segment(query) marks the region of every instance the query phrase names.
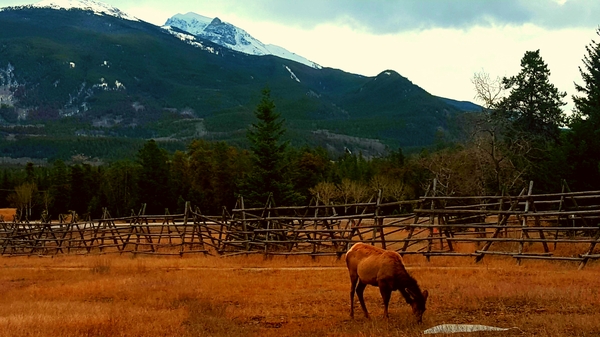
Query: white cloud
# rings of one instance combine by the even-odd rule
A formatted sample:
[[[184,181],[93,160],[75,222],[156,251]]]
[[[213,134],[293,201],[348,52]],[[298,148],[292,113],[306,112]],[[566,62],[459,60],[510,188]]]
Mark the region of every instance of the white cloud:
[[[375,35],[357,31],[349,27],[330,24],[321,24],[308,31],[271,23],[257,23],[236,18],[241,26],[261,41],[282,46],[323,66],[337,68],[350,72],[370,76],[374,76],[387,69],[393,69],[432,94],[462,100],[473,100],[474,92],[471,80],[474,73],[484,71],[494,77],[513,76],[520,72],[520,61],[526,51],[538,50],[551,71],[551,81],[561,91],[567,91],[568,111],[573,107],[570,101],[571,95],[575,94],[573,82],[581,82],[578,69],[585,54],[585,48],[596,35],[593,29],[576,28],[556,30],[548,30],[532,24],[510,26],[472,27],[468,29],[446,29],[442,28],[409,31],[393,34]]]

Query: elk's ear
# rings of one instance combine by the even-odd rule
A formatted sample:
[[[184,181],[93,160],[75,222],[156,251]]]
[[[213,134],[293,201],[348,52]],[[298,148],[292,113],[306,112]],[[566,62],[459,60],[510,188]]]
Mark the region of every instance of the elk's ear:
[[[424,296],[425,302],[427,299],[429,294],[427,290],[425,290],[422,292],[423,298]]]

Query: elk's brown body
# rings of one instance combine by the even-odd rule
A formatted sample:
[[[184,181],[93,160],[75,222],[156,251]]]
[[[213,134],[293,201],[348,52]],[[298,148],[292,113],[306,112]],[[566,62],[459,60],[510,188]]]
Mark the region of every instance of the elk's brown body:
[[[416,280],[409,275],[405,268],[401,257],[397,252],[385,250],[377,247],[362,243],[355,243],[346,254],[346,264],[349,272],[351,283],[351,289],[350,293],[351,307],[350,316],[354,318],[354,295],[356,291],[361,307],[366,317],[370,317],[364,302],[363,293],[366,285],[373,285],[379,288],[384,304],[384,317],[388,318],[388,307],[392,291],[397,290],[400,292],[408,304],[411,305],[413,313],[416,317],[418,322],[422,322],[422,317],[428,295],[427,290],[421,292]]]

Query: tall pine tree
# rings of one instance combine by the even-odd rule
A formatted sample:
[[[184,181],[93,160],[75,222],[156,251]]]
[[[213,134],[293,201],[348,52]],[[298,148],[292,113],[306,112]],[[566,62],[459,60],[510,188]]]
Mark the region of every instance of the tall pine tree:
[[[169,163],[166,151],[158,147],[157,143],[153,140],[148,140],[138,152],[137,159],[140,166],[140,179],[138,182],[138,189],[141,201],[146,203],[146,214],[163,214],[172,202],[169,186]]]
[[[574,112],[569,125],[572,131],[569,138],[568,160],[572,165],[572,174],[569,183],[576,189],[600,189],[600,44],[592,40],[591,44],[586,47],[586,54],[583,60],[584,67],[578,67],[584,83],[580,85],[576,83],[575,87],[580,96],[573,95],[573,100],[575,105]],[[596,32],[600,37],[600,28]]]
[[[549,81],[550,71],[541,56],[539,50],[535,51],[527,51],[521,61],[521,71],[516,75],[502,80],[505,89],[510,90],[509,96],[501,100],[495,108],[496,113],[509,122],[510,136],[517,134],[524,136],[528,139],[539,139],[549,141],[557,141],[560,133],[560,128],[566,121],[561,107],[565,105],[563,99],[567,93],[561,92]]]
[[[289,205],[298,203],[301,199],[300,195],[294,191],[293,185],[286,171],[286,153],[288,142],[281,140],[285,132],[284,122],[280,114],[275,111],[275,104],[271,98],[269,89],[263,89],[262,98],[254,113],[258,121],[252,124],[247,133],[247,137],[251,145],[253,168],[241,190],[242,196],[248,201],[248,205],[258,206],[263,205],[271,194],[278,205]]]
[[[508,96],[499,101],[492,114],[494,120],[501,123],[503,129],[502,146],[507,154],[506,158],[517,171],[522,173],[523,179],[535,181],[539,191],[555,190],[563,172],[564,161],[556,147],[560,144],[561,127],[567,122],[563,111],[565,92],[560,92],[549,80],[550,70],[540,55],[539,49],[535,51],[527,51],[521,61],[521,71],[516,75],[502,80],[505,89],[510,90]]]

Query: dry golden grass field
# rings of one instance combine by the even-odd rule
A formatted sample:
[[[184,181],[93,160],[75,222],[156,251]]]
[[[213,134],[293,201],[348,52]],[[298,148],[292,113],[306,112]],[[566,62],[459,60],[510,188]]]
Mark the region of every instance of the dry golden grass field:
[[[369,286],[365,292],[366,303],[372,317],[366,320],[359,308],[355,321],[349,318],[349,280],[343,259],[298,257],[264,259],[260,256],[245,256],[226,258],[197,256],[167,257],[123,255],[65,256],[52,257],[0,257],[0,336],[178,336],[422,336],[425,329],[444,323],[481,324],[503,327],[518,327],[505,332],[484,332],[456,334],[451,336],[600,336],[600,262],[591,262],[580,272],[574,263],[526,261],[519,267],[511,258],[488,258],[478,265],[468,258],[432,258],[431,263],[418,256],[406,256],[405,261],[409,271],[430,294],[423,325],[417,325],[409,307],[397,292],[393,293],[389,321],[382,318],[383,308],[378,290]]]

